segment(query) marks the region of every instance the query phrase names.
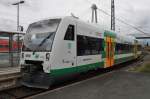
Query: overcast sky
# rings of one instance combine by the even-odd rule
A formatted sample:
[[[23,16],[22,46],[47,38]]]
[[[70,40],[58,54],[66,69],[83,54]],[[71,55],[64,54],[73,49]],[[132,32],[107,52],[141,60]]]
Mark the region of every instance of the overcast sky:
[[[90,21],[91,19],[91,11],[90,6],[91,8],[91,2],[97,4],[98,7],[104,10],[109,13],[110,13],[110,1],[112,0],[25,0],[25,4],[20,5],[20,24],[24,26],[26,30],[29,23],[33,22],[40,19],[45,18],[57,16],[67,16],[73,13],[81,19],[85,21]],[[137,27],[148,33],[150,33],[150,8],[149,3],[150,5],[150,0],[115,0],[116,10],[116,17],[120,18],[129,23],[136,26]],[[11,31],[12,30],[16,30],[16,23],[17,7],[10,4],[14,3],[20,0],[0,0],[0,30],[7,30]],[[121,31],[119,32],[129,34],[132,33],[138,33],[134,29],[119,22],[116,22],[116,31]],[[98,12],[98,14],[99,24],[103,24],[104,25],[109,29],[110,29],[110,16],[108,16],[102,13],[103,12]]]

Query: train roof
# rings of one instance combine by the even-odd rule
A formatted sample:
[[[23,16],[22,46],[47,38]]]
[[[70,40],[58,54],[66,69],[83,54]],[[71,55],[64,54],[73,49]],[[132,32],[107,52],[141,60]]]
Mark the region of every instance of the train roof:
[[[50,17],[42,19],[37,20],[36,22],[39,22],[43,20],[56,19],[63,19],[61,20],[66,19],[77,21],[80,23],[90,26],[97,28],[104,27],[102,25],[98,24],[98,25],[94,23],[85,22],[85,21],[79,19],[79,18],[72,16],[59,16],[61,17],[57,16],[55,17]],[[34,23],[34,22],[33,21],[33,23]],[[31,24],[32,24],[32,23],[31,22]]]
[[[72,16],[63,16],[61,17],[51,17],[39,20],[39,21],[43,20],[54,19],[63,19],[61,20],[66,19],[73,20],[79,22],[77,23],[84,25],[82,26],[86,26],[92,28],[92,27],[97,29],[98,30],[103,32],[104,34],[104,31],[108,31],[114,33],[115,34],[117,39],[116,42],[121,43],[133,44],[136,39],[135,37],[126,35],[125,34],[121,34],[118,32],[117,32],[110,30],[105,29],[105,26],[100,24],[95,23],[91,23],[83,21],[76,17]],[[38,22],[37,20],[36,22]]]

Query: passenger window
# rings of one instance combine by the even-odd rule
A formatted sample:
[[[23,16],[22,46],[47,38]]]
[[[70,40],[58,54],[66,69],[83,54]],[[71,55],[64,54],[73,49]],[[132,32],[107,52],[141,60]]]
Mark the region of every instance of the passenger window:
[[[101,54],[104,49],[103,48],[103,43],[102,45],[103,39],[99,38],[90,37],[81,35],[77,35],[77,56],[93,55],[96,55]]]
[[[74,30],[74,25],[69,25],[66,32],[64,40],[69,40],[73,41],[74,39],[75,31],[74,33],[75,28]]]

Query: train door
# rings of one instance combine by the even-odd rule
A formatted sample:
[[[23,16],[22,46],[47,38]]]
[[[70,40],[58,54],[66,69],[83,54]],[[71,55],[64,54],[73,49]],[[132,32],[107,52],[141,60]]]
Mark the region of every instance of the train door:
[[[105,68],[112,67],[110,66],[114,65],[114,41],[112,37],[107,36],[106,39],[106,43],[105,41],[106,45],[106,57],[105,64]]]
[[[72,67],[76,66],[76,25],[77,24],[73,23],[68,25],[66,33],[64,38],[65,42],[64,46],[65,46],[64,50],[65,49],[64,53],[63,53],[65,57],[63,61],[63,62],[67,68],[68,65],[68,67]]]

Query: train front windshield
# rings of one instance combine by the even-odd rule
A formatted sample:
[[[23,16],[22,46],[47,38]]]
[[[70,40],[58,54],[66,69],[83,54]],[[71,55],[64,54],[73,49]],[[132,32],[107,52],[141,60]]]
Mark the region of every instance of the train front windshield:
[[[22,50],[25,51],[51,51],[54,38],[56,32],[59,24],[61,20],[62,19],[48,19],[50,20],[45,20],[31,24],[28,29],[26,34],[24,38],[24,42]]]

